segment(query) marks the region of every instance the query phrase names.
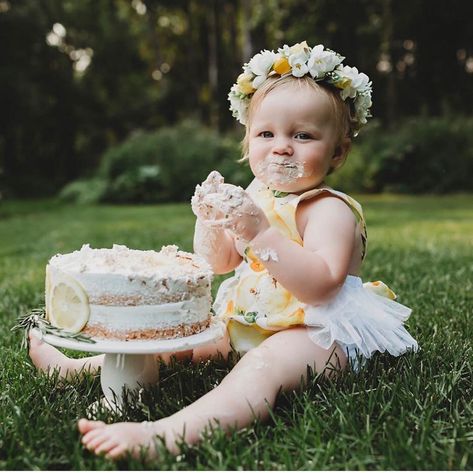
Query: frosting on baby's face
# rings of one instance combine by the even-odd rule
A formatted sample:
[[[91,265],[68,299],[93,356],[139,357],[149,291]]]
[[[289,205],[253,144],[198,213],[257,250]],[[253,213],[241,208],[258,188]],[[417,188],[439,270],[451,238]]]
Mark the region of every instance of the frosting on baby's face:
[[[290,86],[284,86],[273,90],[263,99],[257,108],[253,111],[249,133],[249,158],[251,169],[256,177],[272,189],[285,192],[301,192],[318,186],[322,183],[330,168],[337,165],[335,120],[330,100],[326,94],[309,89]]]
[[[265,160],[257,163],[256,168],[258,175],[264,176],[270,188],[276,189],[280,186],[290,184],[301,178],[306,176],[305,166],[305,162],[299,162],[279,156],[271,156]]]

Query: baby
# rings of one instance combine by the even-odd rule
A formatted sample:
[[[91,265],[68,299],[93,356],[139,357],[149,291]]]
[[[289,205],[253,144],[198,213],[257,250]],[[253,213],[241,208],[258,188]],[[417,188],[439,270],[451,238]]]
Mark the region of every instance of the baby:
[[[111,424],[81,419],[78,424],[84,446],[93,452],[117,459],[128,451],[137,455],[143,446],[153,456],[156,436],[162,436],[168,449],[177,453],[176,441],[181,439],[190,444],[198,442],[204,429],[215,424],[226,430],[244,427],[255,418],[266,419],[279,391],[298,389],[307,375],[307,366],[327,376],[336,375],[349,364],[355,369],[376,351],[387,351],[395,356],[418,347],[403,325],[411,310],[391,299],[396,296],[382,283],[363,284],[359,275],[367,244],[366,226],[360,205],[350,197],[325,185],[326,176],[342,166],[350,149],[352,139],[366,122],[371,104],[371,83],[366,75],[342,64],[343,57],[319,44],[312,48],[305,42],[272,51],[264,51],[251,58],[229,94],[233,114],[246,128],[244,152],[255,178],[246,190],[226,183],[221,175],[214,171],[197,189],[192,200],[192,208],[197,217],[194,242],[195,251],[210,263],[215,273],[222,274],[235,270],[235,275],[224,282],[219,289],[214,306],[216,315],[227,323],[227,336],[220,342],[190,352],[196,362],[221,354],[226,357],[232,348],[243,356],[218,386],[190,405],[168,417],[155,422]],[[64,377],[83,368],[98,369],[104,359],[99,357],[77,360],[69,359],[51,347],[31,337],[31,356],[35,365],[44,370],[56,366]]]

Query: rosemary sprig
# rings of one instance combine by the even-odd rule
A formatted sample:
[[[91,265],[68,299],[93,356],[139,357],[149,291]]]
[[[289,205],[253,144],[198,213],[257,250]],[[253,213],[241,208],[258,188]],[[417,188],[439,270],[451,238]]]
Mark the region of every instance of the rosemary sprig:
[[[49,321],[45,317],[45,307],[41,308],[36,308],[25,314],[18,317],[17,322],[11,329],[13,331],[20,330],[24,330],[24,336],[22,342],[22,348],[23,348],[28,346],[28,334],[31,329],[36,328],[40,330],[42,334],[51,334],[62,338],[75,340],[77,341],[94,344],[96,341],[86,335],[78,333],[72,333],[51,325]]]

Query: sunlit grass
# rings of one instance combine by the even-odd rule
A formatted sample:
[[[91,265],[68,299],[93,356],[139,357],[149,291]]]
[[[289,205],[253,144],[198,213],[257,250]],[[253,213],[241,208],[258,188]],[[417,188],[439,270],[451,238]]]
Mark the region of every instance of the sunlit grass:
[[[145,467],[165,469],[411,469],[472,469],[473,453],[473,343],[473,200],[472,196],[422,197],[388,196],[360,196],[368,222],[369,242],[367,261],[363,269],[364,280],[382,279],[398,293],[400,301],[414,309],[408,328],[421,345],[421,352],[394,359],[386,355],[376,356],[360,374],[346,373],[333,384],[313,378],[303,393],[282,395],[268,424],[256,423],[228,437],[217,430],[209,434],[200,446],[184,448],[184,453],[177,459],[163,451],[160,461]],[[158,249],[164,244],[177,244],[186,251],[192,248],[193,217],[189,205],[76,207],[51,201],[2,203],[0,210],[0,308],[2,357],[0,375],[0,469],[85,469],[144,468],[141,462],[126,459],[117,465],[83,451],[74,423],[100,394],[99,379],[91,377],[65,385],[35,373],[25,353],[20,350],[20,334],[9,331],[16,317],[30,308],[42,305],[44,297],[44,267],[51,255],[77,250],[84,242],[96,247],[110,247],[114,242],[141,249]],[[131,399],[123,418],[140,421],[168,415],[200,396],[225,376],[232,364],[219,361],[198,366],[182,363],[162,368],[160,386],[146,391],[141,400]],[[214,291],[221,278],[216,278]]]

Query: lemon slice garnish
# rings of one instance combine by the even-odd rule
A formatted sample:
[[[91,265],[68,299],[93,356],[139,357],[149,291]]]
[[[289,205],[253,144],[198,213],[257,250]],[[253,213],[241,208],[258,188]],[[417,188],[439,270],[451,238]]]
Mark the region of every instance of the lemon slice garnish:
[[[50,297],[51,279],[50,274],[49,265],[46,266],[45,287],[45,302],[46,314],[46,318],[49,322],[50,306],[49,301]]]
[[[79,283],[71,278],[61,277],[54,285],[51,290],[49,302],[49,319],[52,325],[72,333],[77,333],[84,327],[89,319],[90,311],[87,295]]]

